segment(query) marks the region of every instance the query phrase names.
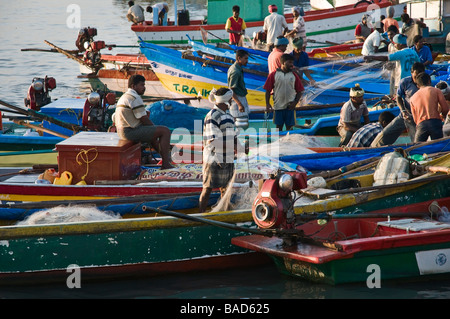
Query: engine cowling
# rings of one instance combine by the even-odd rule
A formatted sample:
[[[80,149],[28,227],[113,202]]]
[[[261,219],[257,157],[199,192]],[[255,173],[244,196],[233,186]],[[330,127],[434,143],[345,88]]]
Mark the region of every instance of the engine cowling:
[[[260,228],[268,229],[271,228],[292,228],[295,220],[294,214],[292,192],[302,188],[306,188],[307,184],[306,179],[306,173],[292,172],[287,172],[265,181],[262,186],[253,204],[252,211],[252,215],[255,222]]]

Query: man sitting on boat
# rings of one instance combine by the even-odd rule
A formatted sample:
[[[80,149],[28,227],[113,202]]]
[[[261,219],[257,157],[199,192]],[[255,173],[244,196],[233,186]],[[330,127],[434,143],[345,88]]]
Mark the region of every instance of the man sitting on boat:
[[[383,111],[379,117],[378,122],[366,124],[355,132],[350,140],[347,145],[347,147],[370,147],[373,141],[380,132],[395,118],[394,114],[388,111]]]
[[[355,41],[356,43],[360,42],[364,42],[371,33],[373,32],[373,28],[369,27],[368,24],[368,20],[369,16],[365,14],[362,17],[361,22],[356,26],[355,31]]]
[[[232,99],[233,91],[227,88],[222,87],[217,90],[213,89],[210,95],[210,100],[215,103],[214,107],[206,116],[204,120],[203,141],[204,141],[203,162],[203,187],[199,202],[199,213],[205,212],[212,189],[219,188],[221,193],[221,198],[225,193],[226,189],[234,174],[234,159],[237,152],[238,141],[237,138],[238,133],[233,116],[229,112],[229,105]]]
[[[129,8],[127,15],[128,20],[134,24],[139,24],[144,22],[145,21],[144,14],[144,10],[141,6],[134,3],[134,1],[130,1],[128,2]]]
[[[369,114],[366,102],[364,100],[364,90],[357,84],[352,88],[350,90],[350,100],[343,105],[340,114],[340,118],[338,123],[337,130],[341,138],[339,146],[343,146],[347,145],[350,140],[352,136],[361,126],[361,118],[365,119],[364,120],[364,125],[369,123]]]
[[[233,45],[242,46],[243,41],[242,37],[245,33],[246,25],[244,20],[239,16],[240,14],[240,8],[238,5],[234,5],[232,9],[233,15],[229,18],[227,20],[225,26],[226,31],[229,33],[229,41],[230,45]]]
[[[120,138],[138,143],[146,143],[158,151],[162,158],[162,162],[161,169],[167,169],[174,167],[171,165],[170,144],[171,131],[166,126],[155,126],[149,117],[149,113],[146,111],[144,103],[141,97],[145,91],[145,79],[143,75],[135,74],[130,77],[128,81],[128,90],[120,98],[117,103],[116,109],[113,115],[113,120]]]

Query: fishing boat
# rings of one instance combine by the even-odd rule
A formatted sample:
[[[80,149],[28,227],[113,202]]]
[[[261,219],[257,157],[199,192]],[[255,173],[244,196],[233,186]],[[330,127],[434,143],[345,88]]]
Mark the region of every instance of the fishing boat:
[[[389,205],[384,205],[379,202],[370,209],[359,208],[365,203],[373,201],[369,192],[364,200],[353,206],[352,211],[343,212],[335,207],[323,209],[310,203],[317,209],[299,214],[297,199],[291,192],[304,189],[304,177],[282,174],[265,182],[253,203],[252,215],[261,232],[250,235],[233,238],[232,243],[240,247],[268,254],[282,273],[317,282],[332,284],[358,282],[377,283],[381,280],[447,273],[450,269],[444,265],[449,248],[448,236],[450,216],[447,209],[449,202],[448,192],[442,194],[435,185],[431,193],[428,187],[423,184],[419,187],[421,192],[427,192],[426,197],[413,198],[419,192],[401,191],[408,200],[391,203],[390,198],[400,199],[400,196],[384,194],[384,199]],[[448,167],[444,168],[441,181],[448,180],[447,176]],[[402,183],[397,183],[395,188],[403,188]],[[443,183],[443,188],[448,187],[448,181]]]
[[[152,21],[147,21],[143,24],[131,25],[131,29],[141,41],[164,45],[187,43],[186,32],[194,40],[201,40],[206,37],[205,33],[213,34],[214,38],[209,41],[218,42],[228,38],[228,34],[225,29],[225,22],[231,15],[230,8],[235,4],[230,1],[222,2],[209,1],[207,5],[207,23],[203,20],[190,20],[182,25],[169,21],[167,25],[159,26],[153,25]],[[351,5],[339,7],[334,10],[310,10],[305,12],[304,19],[306,23],[307,38],[317,42],[321,42],[323,46],[329,46],[331,41],[338,44],[354,39],[354,29],[361,20],[362,15],[372,10],[368,3],[362,3],[355,8]],[[249,6],[242,6],[240,16],[244,17],[247,26],[246,34],[251,35],[255,32],[262,31],[264,17],[269,14],[266,10],[264,2],[258,1]],[[383,0],[376,3],[377,14],[386,16],[386,8],[393,5],[390,1]],[[399,18],[403,10],[404,4],[394,4],[395,18]],[[289,28],[292,29],[293,17],[289,12],[285,16]],[[273,1],[279,7],[279,12],[283,12],[283,3],[279,1]]]
[[[149,43],[141,42],[141,50],[146,56],[152,65],[153,70],[165,88],[178,97],[196,97],[201,96],[202,100],[193,102],[192,105],[202,107],[211,107],[211,103],[208,99],[210,91],[215,87],[227,87],[227,71],[230,65],[196,57],[190,58],[189,53],[184,53],[171,49]],[[265,92],[262,88],[265,82],[267,73],[262,74],[256,71],[249,70],[244,72],[245,81],[248,92],[247,99],[251,109],[260,110],[266,106],[265,99]],[[323,90],[312,87],[307,87],[304,95],[305,105],[314,104],[333,104],[347,101],[349,97],[348,90],[331,89]],[[382,98],[384,94],[367,92],[364,97],[369,100]]]
[[[230,244],[231,238],[246,233],[243,229],[252,228],[251,215],[237,211],[188,215],[180,213],[180,217],[166,216],[159,213],[153,217],[130,218],[126,219],[116,218],[105,218],[101,220],[78,221],[28,225],[12,225],[0,227],[1,249],[0,276],[2,284],[12,284],[57,282],[66,284],[66,280],[74,280],[74,273],[82,274],[80,280],[102,280],[135,277],[147,277],[167,274],[255,266],[268,262],[267,257]],[[237,229],[220,229],[203,221],[240,225]],[[77,214],[75,206],[71,213]]]
[[[287,243],[281,238],[258,235],[243,236],[232,239],[232,243],[240,247],[269,255],[281,273],[309,281],[334,285],[359,282],[366,283],[371,287],[380,287],[385,280],[400,279],[408,279],[422,277],[428,279],[439,278],[450,273],[447,260],[450,249],[449,237],[450,233],[450,223],[432,219],[428,210],[417,211],[415,206],[404,206],[405,212],[399,213],[392,209],[373,214],[353,216],[332,216],[327,222],[318,220],[307,222],[296,227],[295,232],[298,236],[293,235],[295,243]],[[450,203],[448,197],[441,201],[444,206]]]

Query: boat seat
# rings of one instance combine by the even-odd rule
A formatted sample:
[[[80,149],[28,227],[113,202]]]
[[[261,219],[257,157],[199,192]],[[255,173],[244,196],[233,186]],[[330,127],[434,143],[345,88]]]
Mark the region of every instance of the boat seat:
[[[380,226],[382,226],[413,231],[418,231],[438,229],[450,228],[450,224],[437,221],[431,221],[416,219],[399,219],[401,220],[385,221],[380,222],[376,223]]]

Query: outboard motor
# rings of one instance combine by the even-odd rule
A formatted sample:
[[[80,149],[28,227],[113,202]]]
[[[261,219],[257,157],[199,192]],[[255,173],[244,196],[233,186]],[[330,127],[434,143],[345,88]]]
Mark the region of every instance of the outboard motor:
[[[83,56],[85,62],[91,66],[95,68],[100,68],[101,66],[101,55],[100,50],[106,47],[106,45],[104,41],[94,41],[96,42],[91,42],[87,48],[87,49]]]
[[[108,93],[106,94],[100,91],[100,92],[91,92],[86,100],[83,110],[82,125],[90,130],[97,131],[107,131],[108,127],[109,127],[108,122],[111,120],[108,111],[109,105],[115,105],[116,101],[116,95],[113,93]]]
[[[29,108],[36,111],[39,111],[41,107],[50,103],[51,99],[49,95],[49,91],[53,90],[56,86],[56,80],[52,77],[46,77],[44,78],[39,78],[37,77],[33,78],[32,82],[28,90],[27,96],[24,100],[25,107]]]
[[[264,229],[275,228],[282,228],[287,229],[295,227],[294,200],[292,193],[293,191],[305,188],[307,187],[307,180],[306,173],[302,172],[286,172],[284,173],[279,173],[272,178],[265,181],[258,194],[253,204],[252,215],[255,222],[259,227]]]
[[[83,52],[89,47],[90,43],[94,41],[93,39],[97,34],[97,30],[96,28],[86,27],[88,28],[83,28],[79,30],[79,32],[78,36],[76,40],[76,46],[80,52]]]

